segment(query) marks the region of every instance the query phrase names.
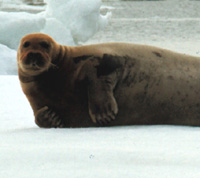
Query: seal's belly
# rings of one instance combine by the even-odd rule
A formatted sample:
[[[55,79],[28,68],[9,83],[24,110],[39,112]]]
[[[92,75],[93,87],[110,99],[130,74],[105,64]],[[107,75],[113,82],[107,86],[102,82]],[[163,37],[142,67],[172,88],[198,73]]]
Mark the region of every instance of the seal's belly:
[[[169,65],[157,65],[157,67],[155,62],[152,68],[148,62],[144,64],[142,63],[138,64],[136,60],[136,64],[131,70],[127,76],[123,78],[115,92],[115,96],[118,103],[119,108],[118,119],[115,121],[120,123],[120,120],[124,120],[126,124],[163,124],[194,125],[200,125],[200,98],[199,94],[200,90],[200,75],[196,67],[192,65],[189,66],[178,64],[172,67]]]

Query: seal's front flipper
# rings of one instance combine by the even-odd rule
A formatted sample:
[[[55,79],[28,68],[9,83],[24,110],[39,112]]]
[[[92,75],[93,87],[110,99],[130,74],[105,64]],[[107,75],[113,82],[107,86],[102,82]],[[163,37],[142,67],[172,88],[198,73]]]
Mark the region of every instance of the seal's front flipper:
[[[82,65],[80,70],[77,71],[77,75],[80,80],[87,79],[88,83],[88,100],[89,114],[93,122],[103,125],[110,122],[115,119],[118,112],[118,106],[114,96],[113,90],[114,90],[121,76],[122,72],[122,67],[125,62],[125,58],[123,57],[105,54],[101,57],[91,56],[84,56],[78,57],[74,59],[75,63]]]
[[[115,119],[116,116],[118,112],[118,108],[117,103],[113,95],[113,91],[109,89],[109,85],[108,85],[102,81],[97,81],[96,83],[89,86],[88,94],[88,98],[89,112],[91,118],[94,123],[105,124],[110,122]]]
[[[89,75],[88,76],[89,81],[88,92],[88,97],[89,113],[92,120],[95,123],[105,124],[110,122],[115,119],[116,116],[118,112],[118,106],[116,100],[115,100],[113,91],[119,79],[119,72],[121,68],[124,61],[124,59],[118,57],[105,54],[104,53],[103,57],[98,59],[98,65],[95,65],[94,73]]]
[[[61,119],[54,111],[50,109],[46,106],[42,108],[35,113],[35,120],[36,124],[40,127],[49,128],[63,128],[64,126]]]

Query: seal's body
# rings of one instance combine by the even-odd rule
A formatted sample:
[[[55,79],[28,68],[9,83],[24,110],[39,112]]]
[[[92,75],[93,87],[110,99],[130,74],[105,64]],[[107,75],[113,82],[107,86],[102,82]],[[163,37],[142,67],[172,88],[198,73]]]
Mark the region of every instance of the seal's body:
[[[200,78],[199,70],[200,66],[200,58],[177,53],[171,51],[149,46],[123,43],[109,43],[83,46],[77,47],[63,46],[58,44],[49,36],[42,34],[31,34],[26,36],[22,40],[18,52],[18,72],[22,88],[30,103],[33,109],[36,123],[41,127],[80,127],[103,126],[129,125],[142,124],[148,125],[153,124],[191,125],[196,126],[200,125],[200,101],[199,92],[200,86],[199,82]]]

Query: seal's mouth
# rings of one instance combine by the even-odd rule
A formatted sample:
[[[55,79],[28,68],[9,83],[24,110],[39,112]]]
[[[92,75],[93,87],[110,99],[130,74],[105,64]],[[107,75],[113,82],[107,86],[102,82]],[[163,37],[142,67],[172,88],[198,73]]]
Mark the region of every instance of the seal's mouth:
[[[25,72],[27,72],[33,74],[37,74],[42,72],[48,69],[50,65],[51,61],[49,55],[46,53],[40,52],[39,50],[37,51],[30,51],[27,53],[22,54],[21,59],[20,61],[19,59],[19,65],[21,69]]]
[[[36,71],[41,69],[46,68],[47,65],[49,60],[49,56],[47,55],[42,54],[44,53],[38,52],[33,52],[31,51],[25,55],[24,56],[21,61],[23,68],[28,69],[26,70],[31,70]]]
[[[27,70],[37,71],[41,70],[41,67],[35,66],[25,66],[23,67]]]
[[[23,61],[23,64],[29,68],[33,69],[34,70],[38,70],[40,68],[45,66],[45,61],[46,61],[42,54],[38,52],[29,52],[26,57]]]

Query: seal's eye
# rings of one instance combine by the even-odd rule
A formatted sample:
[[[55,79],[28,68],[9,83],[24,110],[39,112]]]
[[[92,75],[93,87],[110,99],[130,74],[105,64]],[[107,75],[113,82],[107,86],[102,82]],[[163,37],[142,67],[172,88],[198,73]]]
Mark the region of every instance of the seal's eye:
[[[30,41],[29,43],[28,41],[24,43],[23,46],[25,48],[29,47],[30,45]]]
[[[46,48],[44,49],[48,49],[50,45],[46,42],[40,42],[41,47]]]

